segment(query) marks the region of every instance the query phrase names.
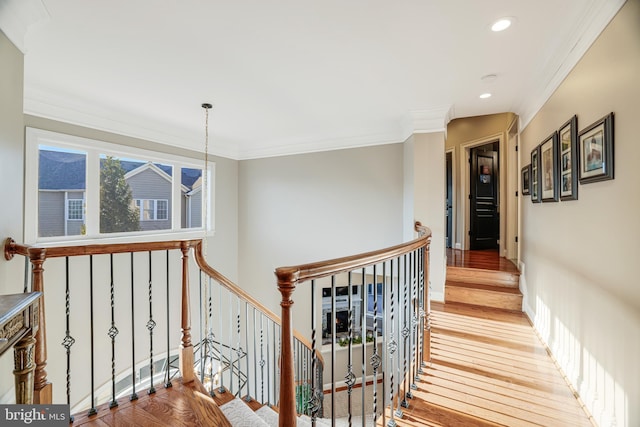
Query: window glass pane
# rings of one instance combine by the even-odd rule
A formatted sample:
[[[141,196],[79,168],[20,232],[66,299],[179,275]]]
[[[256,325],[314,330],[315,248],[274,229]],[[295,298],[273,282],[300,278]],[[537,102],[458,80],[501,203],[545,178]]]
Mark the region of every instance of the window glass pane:
[[[171,229],[171,211],[173,166],[134,159],[119,159],[105,155],[101,155],[101,173],[100,182],[101,204],[100,233],[158,230]]]
[[[182,196],[181,205],[182,218],[181,225],[182,228],[201,228],[203,223],[202,219],[203,215],[202,204],[202,169],[186,168],[182,168],[181,171]]]
[[[83,202],[86,186],[86,171],[87,153],[69,149],[63,149],[41,145],[38,148],[38,233],[39,237],[46,237],[76,235],[84,234],[85,228],[83,211],[84,209]],[[68,209],[70,200],[74,200],[72,211]]]
[[[156,203],[156,219],[159,220],[164,220],[168,219],[168,201],[166,200],[157,200]]]
[[[82,199],[68,199],[67,214],[67,220],[83,220],[84,218],[83,211],[84,213],[84,204]]]

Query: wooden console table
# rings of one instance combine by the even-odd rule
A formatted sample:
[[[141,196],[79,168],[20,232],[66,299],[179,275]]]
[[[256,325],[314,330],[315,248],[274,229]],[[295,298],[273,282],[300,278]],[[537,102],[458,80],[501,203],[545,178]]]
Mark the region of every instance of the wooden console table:
[[[0,295],[0,356],[9,348],[14,348],[14,369],[16,404],[33,404],[34,371],[35,367],[34,356],[35,334],[38,328],[38,306],[41,292],[31,292],[18,294]]]

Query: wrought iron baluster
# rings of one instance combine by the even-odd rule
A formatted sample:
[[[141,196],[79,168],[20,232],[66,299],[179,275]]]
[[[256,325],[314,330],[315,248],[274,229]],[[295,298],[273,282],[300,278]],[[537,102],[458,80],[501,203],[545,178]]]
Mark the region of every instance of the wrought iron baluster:
[[[139,399],[136,390],[136,369],[135,346],[135,307],[134,284],[134,253],[132,252],[130,253],[131,275],[131,279],[130,283],[131,287],[131,328],[132,346],[131,344],[132,352],[132,393],[130,396],[131,401]]]
[[[69,264],[69,257],[65,257],[65,317],[66,327],[65,336],[61,344],[65,347],[66,351],[66,393],[67,405],[71,404],[70,392],[71,384],[71,348],[75,341],[70,332],[70,287]],[[69,421],[73,422],[73,415]],[[25,257],[28,263],[29,258]]]
[[[252,401],[250,390],[250,381],[248,376],[250,375],[249,368],[249,323],[248,306],[248,302],[244,301],[245,311],[245,349],[246,347],[245,356],[246,375],[245,378],[246,390],[247,390],[245,398],[246,403]]]
[[[94,415],[98,412],[95,407],[95,390],[94,351],[94,321],[93,298],[93,289],[94,285],[93,278],[93,255],[90,255],[89,259],[90,263],[90,349],[91,357],[90,355],[91,377],[91,402],[90,404],[91,406],[88,412],[88,416]]]
[[[362,350],[361,369],[362,374],[361,385],[361,415],[363,422],[366,420],[366,405],[364,404],[365,400],[366,384],[366,345],[368,341],[367,318],[368,308],[369,310],[368,301],[368,293],[366,279],[366,272],[365,268],[362,268],[361,275],[361,317],[362,336],[363,342]]]
[[[112,398],[109,407],[112,408],[118,406],[116,398],[115,364],[115,339],[119,332],[115,323],[115,298],[114,281],[113,258],[113,254],[110,254],[110,294],[111,316],[111,325],[108,331],[108,335],[111,339],[111,372]]]
[[[229,368],[229,390],[232,395],[234,394],[233,387],[233,347],[232,343],[233,331],[233,312],[232,293],[228,291],[229,299],[228,309],[229,311],[229,318],[228,322],[229,326],[228,342]]]
[[[273,401],[271,399],[271,374],[270,376],[272,366],[270,362],[270,333],[271,325],[270,327],[271,320],[267,318],[266,337],[266,351],[267,381],[266,380],[267,387],[267,401],[270,405]]]
[[[373,298],[374,302],[373,319],[373,353],[370,360],[373,371],[373,421],[375,422],[377,415],[377,374],[381,364],[381,359],[378,353],[378,334],[377,321],[378,303],[377,280],[377,265],[373,265]]]
[[[408,279],[408,267],[407,254],[402,255],[403,261],[403,298],[404,302],[403,307],[403,326],[402,335],[404,340],[403,361],[403,372],[404,384],[402,398],[401,407],[408,408],[409,404],[407,400],[408,392],[408,368],[409,346],[409,341],[410,331],[408,322],[410,317]]]
[[[388,370],[390,377],[389,383],[390,389],[389,397],[390,407],[390,420],[387,426],[392,427],[396,426],[394,410],[394,354],[397,349],[397,343],[395,339],[394,308],[394,283],[393,278],[394,272],[393,259],[390,262],[390,287],[389,285],[390,293],[389,297],[390,305],[390,325],[388,349],[389,353],[389,365]],[[386,280],[386,275],[384,275],[384,276]]]
[[[418,322],[418,318],[420,315],[420,305],[418,291],[418,283],[416,265],[416,252],[410,252],[409,257],[411,261],[411,287],[413,294],[413,301],[412,305],[413,311],[411,315],[411,325],[413,344],[413,348],[411,352],[413,371],[411,390],[417,390],[418,388],[415,381],[418,381],[418,348],[420,344],[419,339]]]
[[[264,316],[262,313],[260,316],[260,361],[259,363],[261,371],[261,403],[265,404],[264,391],[264,375],[265,377],[264,371],[265,363],[264,340]]]
[[[397,319],[397,333],[399,341],[405,340],[404,339],[401,328],[402,320],[402,303],[401,305],[402,293],[400,288],[401,274],[401,258],[400,256],[395,259],[396,263],[396,273],[397,277],[396,281],[397,297],[398,314]],[[403,354],[404,346],[400,344],[397,359],[397,372],[398,380],[396,392],[396,404],[395,416],[399,418],[403,418],[403,412],[401,408],[401,404],[403,396],[401,395],[402,377],[401,358],[403,358]],[[393,405],[392,403],[391,411],[393,411]]]
[[[205,385],[206,389],[205,378],[205,368],[206,354],[205,350],[206,344],[206,336],[203,336],[204,326],[204,322],[202,305],[203,301],[203,272],[200,268],[199,273],[199,284],[198,288],[199,292],[199,302],[198,306],[199,322],[200,327],[199,328],[199,358],[200,362],[199,363],[200,379],[201,383]]]
[[[331,275],[331,325],[327,325],[331,327],[331,385],[331,406],[332,410],[331,416],[332,424],[335,425],[336,403],[335,397],[336,393],[335,381],[336,359],[336,349],[335,347],[337,339],[336,310],[336,292],[335,275]]]
[[[236,321],[237,327],[236,331],[237,333],[237,346],[236,350],[237,358],[237,368],[238,386],[238,390],[237,394],[241,398],[242,390],[241,361],[243,350],[241,346],[241,321],[240,298],[236,297],[237,311]]]
[[[352,304],[352,273],[350,270],[348,273],[348,344],[348,357],[347,372],[345,379],[348,389],[348,424],[351,425],[352,421],[352,392],[355,381],[355,376],[353,372],[353,316],[354,316]]]
[[[226,391],[224,384],[224,374],[223,351],[223,323],[218,321],[219,325],[219,335],[218,339],[219,343],[219,376],[220,386],[218,390],[219,393],[225,393]],[[219,309],[219,314],[221,318],[222,314],[222,286],[218,286],[218,291],[219,297],[218,301]]]
[[[167,349],[166,369],[165,384],[165,388],[173,387],[170,376],[170,370],[171,366],[170,359],[171,354],[170,339],[170,291],[170,258],[169,249],[166,252],[166,319],[167,331],[166,335]]]
[[[314,426],[320,409],[320,401],[318,393],[322,394],[322,386],[321,382],[317,381],[315,374],[318,364],[318,360],[316,354],[318,346],[317,343],[317,318],[316,295],[316,284],[315,280],[311,280],[311,328],[312,350],[311,369],[312,373],[311,382],[311,394],[308,402],[309,406],[309,410],[313,426]]]
[[[257,308],[253,307],[253,332],[254,330],[253,337],[253,377],[254,385],[253,394],[256,399],[258,398],[258,387],[257,382],[258,372],[257,368],[258,364],[257,353],[257,343],[256,338],[257,340],[256,333],[257,329],[256,320],[256,309]]]
[[[149,275],[148,288],[149,319],[146,326],[149,332],[150,354],[150,360],[149,364],[150,370],[150,379],[149,377],[150,387],[147,394],[153,394],[156,392],[155,388],[153,384],[154,377],[153,340],[153,331],[156,325],[156,323],[153,318],[152,288],[152,253],[150,250],[148,253],[148,271]]]

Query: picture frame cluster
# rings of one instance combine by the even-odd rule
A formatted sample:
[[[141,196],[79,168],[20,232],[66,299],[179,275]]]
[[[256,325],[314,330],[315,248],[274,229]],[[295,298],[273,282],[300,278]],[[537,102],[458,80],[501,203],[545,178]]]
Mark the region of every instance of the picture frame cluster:
[[[532,150],[530,156],[530,164],[523,167],[521,171],[522,195],[530,195],[532,203],[578,200],[578,185],[614,179],[614,113],[611,112],[578,132],[577,115],[573,116]]]

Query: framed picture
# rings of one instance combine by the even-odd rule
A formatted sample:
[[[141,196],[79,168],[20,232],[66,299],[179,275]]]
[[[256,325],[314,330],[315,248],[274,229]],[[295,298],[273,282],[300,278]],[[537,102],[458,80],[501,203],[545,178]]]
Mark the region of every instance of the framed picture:
[[[541,201],[540,180],[540,146],[535,147],[531,152],[530,175],[530,189],[531,201],[534,203],[538,203]]]
[[[554,132],[540,144],[540,186],[541,198],[543,202],[554,202],[558,201],[559,188],[557,175],[558,171],[557,158],[558,132]]]
[[[530,165],[526,165],[528,166],[523,167],[521,171],[521,189],[522,195],[530,195]]]
[[[580,171],[579,178],[580,184],[583,184],[612,179],[614,178],[614,132],[613,127],[614,114],[610,113],[581,131],[578,137],[579,152],[580,160]]]
[[[563,201],[578,199],[578,188],[577,166],[578,162],[577,153],[577,116],[574,116],[559,128],[558,135],[559,140],[558,145],[559,173],[560,199]]]

